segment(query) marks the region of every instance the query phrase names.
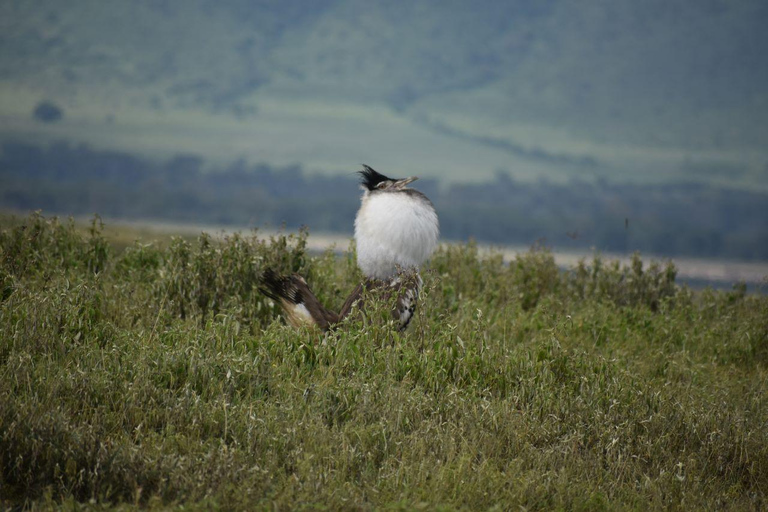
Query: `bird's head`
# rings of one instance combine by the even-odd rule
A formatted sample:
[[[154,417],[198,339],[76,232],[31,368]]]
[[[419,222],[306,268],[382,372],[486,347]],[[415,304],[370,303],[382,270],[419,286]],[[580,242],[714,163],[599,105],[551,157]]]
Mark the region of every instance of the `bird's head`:
[[[364,189],[370,192],[379,191],[396,191],[405,189],[408,184],[419,179],[416,177],[409,177],[401,179],[393,179],[385,176],[379,173],[367,165],[363,164],[363,170],[358,172],[362,178],[361,183]]]

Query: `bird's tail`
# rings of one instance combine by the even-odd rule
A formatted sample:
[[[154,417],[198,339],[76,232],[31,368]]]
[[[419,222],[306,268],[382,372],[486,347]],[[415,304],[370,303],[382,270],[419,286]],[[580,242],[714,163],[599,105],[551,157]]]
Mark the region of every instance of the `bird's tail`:
[[[289,276],[280,276],[271,269],[267,269],[262,275],[259,288],[262,293],[279,304],[284,313],[286,320],[295,327],[299,327],[303,325],[313,325],[326,331],[339,321],[339,315],[325,308],[318,300],[304,279],[296,273]]]

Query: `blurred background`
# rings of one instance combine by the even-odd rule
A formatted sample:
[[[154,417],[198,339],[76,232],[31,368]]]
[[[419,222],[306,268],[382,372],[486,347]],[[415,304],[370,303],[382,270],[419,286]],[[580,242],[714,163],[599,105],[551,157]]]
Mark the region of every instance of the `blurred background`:
[[[768,262],[768,5],[764,0],[606,0],[422,1],[284,0],[4,1],[0,12],[0,210],[19,213],[42,208],[44,214],[87,215],[95,212],[109,219],[248,227],[309,226],[311,231],[349,236],[360,195],[355,174],[363,162],[392,177],[420,176],[416,186],[431,196],[438,210],[444,240],[475,240],[500,246],[546,245],[566,254],[590,251],[760,263]]]

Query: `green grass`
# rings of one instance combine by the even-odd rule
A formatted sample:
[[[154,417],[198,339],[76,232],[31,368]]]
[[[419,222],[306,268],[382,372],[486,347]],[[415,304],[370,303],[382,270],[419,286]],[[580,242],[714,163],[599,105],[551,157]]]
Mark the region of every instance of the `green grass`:
[[[236,235],[217,242],[204,235],[194,243],[176,237],[168,244],[139,243],[117,252],[94,223],[92,230],[81,232],[72,225],[34,215],[20,224],[6,225],[0,236],[0,502],[5,508],[131,508],[323,509],[532,510],[762,509],[768,487],[768,376],[768,299],[736,291],[695,293],[674,284],[675,268],[645,267],[638,256],[626,269],[595,259],[562,274],[547,251],[533,250],[506,266],[499,256],[479,256],[474,245],[440,248],[424,275],[426,290],[416,319],[404,336],[382,323],[351,323],[329,336],[286,328],[273,306],[254,289],[265,266],[304,274],[324,302],[338,307],[359,278],[352,255],[310,257],[305,250],[306,232],[265,242]]]

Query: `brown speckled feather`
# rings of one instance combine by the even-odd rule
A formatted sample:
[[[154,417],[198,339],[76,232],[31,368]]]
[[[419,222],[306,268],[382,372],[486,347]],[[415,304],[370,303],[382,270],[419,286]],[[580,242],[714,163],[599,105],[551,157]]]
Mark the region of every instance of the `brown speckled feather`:
[[[390,284],[380,280],[367,280],[356,287],[346,300],[339,314],[330,311],[320,303],[303,278],[297,274],[289,276],[280,276],[268,269],[262,277],[261,291],[280,305],[288,322],[295,327],[303,325],[314,325],[325,331],[338,327],[339,322],[353,314],[364,314],[366,293],[382,290],[381,298],[385,301],[389,300],[393,293],[399,295],[392,313],[393,318],[399,322],[398,331],[405,330],[413,317],[422,282],[420,276],[413,273],[398,275]]]

